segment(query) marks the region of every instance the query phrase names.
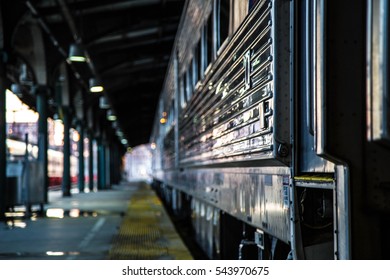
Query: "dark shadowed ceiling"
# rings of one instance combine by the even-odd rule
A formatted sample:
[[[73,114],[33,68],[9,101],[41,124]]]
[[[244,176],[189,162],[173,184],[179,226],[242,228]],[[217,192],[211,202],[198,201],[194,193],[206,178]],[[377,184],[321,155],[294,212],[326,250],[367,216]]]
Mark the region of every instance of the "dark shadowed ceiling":
[[[86,89],[89,78],[96,77],[101,79],[105,88],[104,94],[108,99],[118,118],[118,123],[132,147],[148,142],[151,131],[158,99],[171,53],[172,47],[180,17],[184,4],[184,0],[39,0],[19,1],[12,0],[4,2],[3,12],[7,25],[5,31],[11,39],[13,30],[20,22],[22,18],[29,14],[38,21],[45,40],[48,70],[54,69],[60,60],[65,60],[70,44],[77,41],[83,44],[90,58],[90,63],[72,63],[69,70],[81,74],[79,79],[73,78],[73,82]],[[107,125],[111,124],[105,120],[105,111],[98,108],[99,94],[91,94],[85,89],[85,108],[93,108],[97,115],[96,121],[100,119]]]

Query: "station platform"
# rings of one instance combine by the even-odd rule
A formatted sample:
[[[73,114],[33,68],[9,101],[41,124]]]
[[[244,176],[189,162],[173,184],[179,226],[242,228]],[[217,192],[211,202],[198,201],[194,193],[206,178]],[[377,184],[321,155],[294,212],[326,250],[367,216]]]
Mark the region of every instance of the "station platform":
[[[193,258],[179,236],[161,202],[149,185],[143,182],[132,182],[113,186],[110,190],[86,193],[78,193],[78,189],[72,189],[72,197],[62,197],[61,191],[49,191],[49,202],[44,208],[44,213],[39,214],[33,211],[27,218],[24,208],[15,208],[15,212],[7,213],[7,221],[0,225],[0,260],[14,260],[18,259],[31,260],[65,259],[74,260],[108,260],[176,259],[185,260]]]

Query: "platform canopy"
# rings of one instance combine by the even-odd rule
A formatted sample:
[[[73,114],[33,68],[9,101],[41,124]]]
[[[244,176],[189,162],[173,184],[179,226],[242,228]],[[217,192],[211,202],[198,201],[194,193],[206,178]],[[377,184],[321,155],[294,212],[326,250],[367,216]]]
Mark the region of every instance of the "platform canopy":
[[[99,129],[106,129],[114,137],[119,128],[128,142],[128,146],[134,147],[140,144],[148,143],[155,115],[159,95],[161,91],[175,36],[185,0],[16,0],[14,1],[1,1],[3,40],[1,48],[7,51],[9,58],[7,71],[12,83],[23,83],[22,78],[25,69],[21,66],[25,61],[29,70],[32,64],[45,63],[46,76],[43,80],[54,90],[56,83],[52,80],[61,80],[62,76],[53,74],[62,72],[57,69],[64,61],[70,77],[72,93],[70,97],[71,111],[76,114],[81,103],[85,112],[79,119],[88,119],[88,110],[94,112],[94,121],[101,124]],[[34,29],[39,29],[42,37],[44,53],[35,58],[29,57],[29,50],[36,52],[30,44],[37,39]],[[81,57],[75,58],[82,61],[69,61],[69,52],[78,52],[80,45],[84,50],[86,61]],[[104,88],[103,92],[90,92],[89,85],[92,79],[96,82],[101,82]],[[50,113],[54,114],[59,101],[57,96],[53,95],[49,99]],[[22,100],[33,107],[35,103],[33,94],[20,94]],[[40,77],[41,73],[31,70],[34,83],[41,84]],[[102,108],[101,97],[105,97],[109,107]],[[110,115],[115,115],[111,120],[106,118]],[[45,61],[41,59],[43,54]]]

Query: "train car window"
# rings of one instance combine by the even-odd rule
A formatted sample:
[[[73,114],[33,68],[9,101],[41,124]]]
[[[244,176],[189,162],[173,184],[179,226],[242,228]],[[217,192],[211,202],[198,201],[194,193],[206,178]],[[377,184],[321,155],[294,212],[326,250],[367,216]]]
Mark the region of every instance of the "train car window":
[[[193,89],[192,84],[193,86],[192,77],[192,71],[191,62],[188,67],[187,73],[186,76],[187,80],[186,87],[186,95],[187,103],[191,98]]]
[[[192,88],[195,89],[196,84],[198,80],[198,72],[197,67],[198,69],[196,54],[196,49],[194,52],[194,56],[192,60],[191,59],[192,71]]]
[[[183,75],[183,98],[184,96],[183,100],[185,101],[186,104],[188,100],[187,97],[187,73],[186,71]]]
[[[180,79],[180,104],[182,109],[184,109],[186,107],[185,90],[185,75],[183,75]]]
[[[218,1],[217,10],[217,23],[218,27],[217,36],[217,47],[220,48],[229,35],[230,19],[230,0],[220,0]]]
[[[205,61],[206,69],[211,62],[212,62],[213,46],[213,17],[211,13],[207,21],[207,24],[205,29],[206,35],[206,46],[205,44],[206,49],[205,54],[206,54]]]
[[[198,68],[197,66],[198,76],[198,80],[201,80],[203,77],[204,69],[202,61],[203,56],[202,55],[202,38],[200,38],[197,44],[196,51],[195,50],[197,62]]]
[[[172,116],[173,123],[175,126],[176,122],[176,116],[175,118],[177,109],[175,106],[175,103],[173,99],[172,101],[172,106],[171,104],[172,108],[172,113],[173,111]]]

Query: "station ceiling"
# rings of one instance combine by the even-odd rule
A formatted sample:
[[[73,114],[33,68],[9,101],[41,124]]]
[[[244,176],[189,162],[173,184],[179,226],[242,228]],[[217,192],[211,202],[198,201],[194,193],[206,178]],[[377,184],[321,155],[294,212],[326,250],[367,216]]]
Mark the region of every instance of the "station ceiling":
[[[15,30],[25,18],[29,17],[37,21],[44,38],[47,70],[54,69],[55,65],[64,60],[71,44],[77,42],[81,42],[90,58],[89,63],[72,63],[68,65],[74,81],[81,87],[85,86],[91,77],[97,77],[101,79],[105,89],[103,95],[107,97],[110,104],[117,116],[117,121],[131,147],[141,144],[148,143],[151,132],[158,100],[164,80],[165,74],[170,57],[175,36],[185,0],[37,0],[21,1],[3,1],[2,12],[5,23],[3,27],[6,39],[14,40]],[[106,111],[99,108],[99,97],[103,94],[95,94],[85,91],[85,108],[89,107],[93,109],[98,116],[96,120],[104,122],[105,126],[112,125],[105,120]]]

